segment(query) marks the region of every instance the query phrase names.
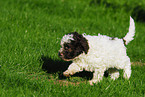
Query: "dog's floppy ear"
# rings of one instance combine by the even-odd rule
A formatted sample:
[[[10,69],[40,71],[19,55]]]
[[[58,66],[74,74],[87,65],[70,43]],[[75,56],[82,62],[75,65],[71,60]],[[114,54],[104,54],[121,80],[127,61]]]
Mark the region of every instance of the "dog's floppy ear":
[[[86,54],[87,54],[89,47],[88,43],[85,37],[82,36],[84,35],[79,34],[76,32],[72,33],[74,34],[74,40],[77,40],[80,45],[85,53]]]

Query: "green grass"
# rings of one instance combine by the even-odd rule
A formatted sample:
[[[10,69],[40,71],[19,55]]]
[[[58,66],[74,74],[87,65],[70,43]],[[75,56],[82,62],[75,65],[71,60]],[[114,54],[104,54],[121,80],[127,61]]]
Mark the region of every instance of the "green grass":
[[[84,97],[103,96],[129,96],[127,97],[145,96],[145,82],[144,84],[145,76],[145,66],[137,66],[137,64],[132,66],[132,73],[130,81],[123,79],[121,71],[121,77],[115,81],[112,81],[109,77],[104,79],[99,83],[91,87],[87,82],[91,75],[90,73],[80,73],[75,75],[68,79],[62,76],[62,72],[68,67],[69,62],[65,62],[60,59],[57,54],[60,47],[60,41],[63,35],[67,33],[76,31],[80,33],[84,33],[92,35],[96,35],[99,33],[107,35],[113,37],[124,37],[128,30],[129,24],[129,18],[130,14],[135,20],[136,26],[136,34],[134,39],[127,47],[127,53],[133,63],[140,62],[140,64],[145,63],[145,33],[145,20],[143,16],[145,16],[145,4],[144,0],[140,0],[140,3],[132,0],[129,1],[111,0],[48,0],[1,0],[0,3],[0,97],[7,97],[11,96],[13,97],[34,96],[38,97],[43,96],[43,97],[47,96],[52,97],[59,96],[79,96]]]

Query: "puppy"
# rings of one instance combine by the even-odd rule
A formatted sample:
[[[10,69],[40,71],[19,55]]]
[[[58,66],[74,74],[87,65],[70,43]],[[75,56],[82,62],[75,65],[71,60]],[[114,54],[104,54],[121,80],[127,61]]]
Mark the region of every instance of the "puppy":
[[[133,37],[135,34],[135,25],[134,21],[130,16],[130,24],[129,31],[124,38],[121,39],[117,38],[113,38],[103,35],[98,34],[98,36],[94,36],[82,34],[83,35],[76,33],[78,32],[74,32],[67,35],[64,35],[61,41],[61,44],[60,44],[62,48],[59,51],[59,57],[64,60],[67,61],[71,61],[73,62],[63,74],[66,76],[72,75],[76,73],[84,70],[93,72],[93,76],[92,80],[89,81],[91,85],[100,81],[100,79],[101,81],[105,71],[108,70],[109,74],[113,80],[114,80],[119,77],[119,73],[118,69],[123,69],[124,73],[123,77],[126,79],[129,79],[131,75],[131,65],[130,58],[127,56],[125,44],[126,46],[130,41],[134,39]]]

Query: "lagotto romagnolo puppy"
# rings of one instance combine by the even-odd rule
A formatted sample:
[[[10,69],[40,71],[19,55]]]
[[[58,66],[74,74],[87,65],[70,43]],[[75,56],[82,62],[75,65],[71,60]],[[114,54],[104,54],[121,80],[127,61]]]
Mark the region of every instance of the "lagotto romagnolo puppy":
[[[117,38],[114,38],[103,35],[98,34],[98,36],[92,36],[84,34],[79,34],[76,32],[74,32],[64,36],[63,37],[61,41],[61,47],[62,47],[59,51],[59,55],[63,60],[68,61],[72,61],[72,63],[65,72],[62,73],[66,76],[67,76],[75,74],[77,72],[83,71],[84,70],[93,72],[93,76],[92,80],[89,81],[91,85],[100,81],[100,79],[101,81],[105,71],[108,70],[108,72],[112,79],[114,80],[119,77],[119,73],[118,69],[123,69],[124,75],[122,76],[126,79],[129,79],[131,75],[131,65],[130,58],[127,56],[125,44],[126,46],[130,41],[134,39],[133,37],[135,34],[135,25],[134,21],[130,16],[130,22],[129,31],[126,35],[126,36],[121,39]]]

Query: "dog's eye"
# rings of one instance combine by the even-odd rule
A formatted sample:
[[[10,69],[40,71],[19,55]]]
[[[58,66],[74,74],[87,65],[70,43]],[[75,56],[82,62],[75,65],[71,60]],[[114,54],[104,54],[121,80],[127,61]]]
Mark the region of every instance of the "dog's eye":
[[[67,50],[71,47],[67,44],[65,44],[64,47],[65,50]]]

